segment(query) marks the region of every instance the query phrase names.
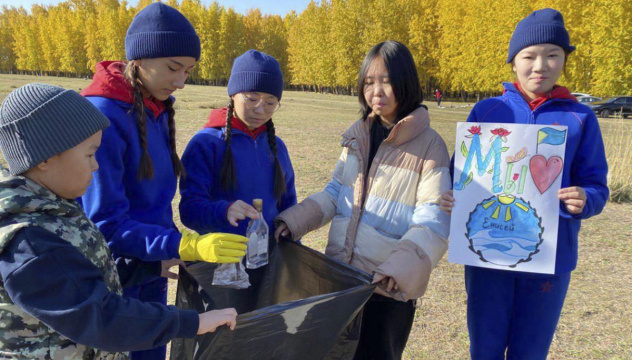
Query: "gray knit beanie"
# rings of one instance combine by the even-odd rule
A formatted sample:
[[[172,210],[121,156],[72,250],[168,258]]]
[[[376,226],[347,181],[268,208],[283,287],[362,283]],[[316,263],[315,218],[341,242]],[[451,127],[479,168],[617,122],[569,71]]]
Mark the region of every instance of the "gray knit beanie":
[[[109,127],[109,120],[94,106],[86,99],[74,91],[51,85],[43,84],[28,84],[17,89],[10,93],[2,103],[0,110],[0,149],[9,166],[9,172],[13,175],[18,175],[32,168],[55,155],[72,148],[99,131]]]

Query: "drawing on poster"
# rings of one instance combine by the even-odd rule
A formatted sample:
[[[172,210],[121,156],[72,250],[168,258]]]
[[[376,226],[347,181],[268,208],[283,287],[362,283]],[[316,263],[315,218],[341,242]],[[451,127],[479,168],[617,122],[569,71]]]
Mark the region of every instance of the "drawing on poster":
[[[563,167],[563,159],[559,156],[551,156],[548,160],[542,155],[535,155],[530,160],[530,167],[531,175],[537,188],[542,195],[546,191],[547,191],[556,179],[561,174]],[[546,126],[538,131],[537,150],[540,144],[561,145],[565,143],[566,137],[566,130],[557,130]]]
[[[556,192],[561,182],[560,176],[564,166],[564,152],[566,140],[566,128],[561,126],[539,126],[515,124],[470,124],[464,129],[462,123],[457,130],[457,150],[460,156],[455,155],[455,182],[453,186],[457,200],[457,218],[468,219],[464,222],[455,222],[455,211],[453,211],[452,230],[456,229],[467,239],[467,252],[476,254],[477,261],[469,260],[462,247],[452,250],[459,245],[450,246],[450,261],[472,265],[526,271],[551,273],[554,269],[555,241],[549,241],[548,254],[539,259],[543,244],[547,237],[555,239],[557,234],[557,209]],[[539,269],[516,269],[533,261],[540,261],[545,265]],[[532,154],[529,149],[536,149]]]
[[[494,195],[478,204],[470,214],[466,227],[467,231],[465,235],[470,243],[469,249],[478,255],[481,261],[490,262],[496,265],[514,267],[523,262],[531,261],[533,255],[539,252],[538,248],[543,240],[542,235],[543,231],[542,220],[537,214],[535,209],[526,200],[510,195]],[[487,255],[494,252],[494,256]],[[499,252],[503,256],[498,256]]]

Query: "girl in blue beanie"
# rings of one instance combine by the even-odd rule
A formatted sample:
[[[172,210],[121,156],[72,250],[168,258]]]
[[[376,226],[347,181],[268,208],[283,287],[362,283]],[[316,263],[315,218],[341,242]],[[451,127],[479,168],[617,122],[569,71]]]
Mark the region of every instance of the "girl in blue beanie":
[[[576,48],[570,45],[569,35],[564,26],[562,14],[554,9],[543,9],[531,13],[517,25],[510,42],[507,60],[519,80],[515,83],[504,83],[504,95],[482,101],[475,105],[467,120],[471,122],[499,122],[529,124],[551,124],[568,126],[562,188],[558,193],[560,208],[555,274],[550,275],[516,272],[465,266],[465,284],[468,297],[467,316],[470,339],[470,351],[472,359],[546,359],[569,285],[571,272],[577,266],[578,236],[582,220],[601,213],[609,196],[607,184],[607,165],[601,132],[595,115],[591,109],[577,102],[567,88],[556,85],[564,69],[568,56]],[[454,205],[452,190],[442,194],[441,209],[449,213]]]
[[[275,230],[274,219],[282,211],[297,203],[293,169],[286,145],[276,136],[272,115],[279,109],[283,88],[283,77],[278,61],[269,55],[255,50],[250,50],[235,59],[228,85],[229,104],[227,108],[213,110],[206,125],[192,138],[185,151],[182,160],[188,176],[180,181],[180,217],[184,225],[202,234],[213,232],[223,232],[246,235],[248,220],[258,218],[258,214],[251,204],[254,198],[263,199],[263,216],[268,225],[271,236]],[[248,271],[251,287],[245,290],[214,289],[221,292],[235,293],[230,297],[238,302],[233,304],[239,312],[252,310],[248,305],[240,302],[253,298],[246,294],[257,291],[263,268]]]
[[[95,173],[91,186],[81,200],[87,214],[103,233],[114,256],[139,259],[143,262],[168,261],[173,264],[183,261],[238,262],[244,253],[246,238],[230,234],[212,234],[201,236],[191,232],[180,232],[173,222],[172,201],[177,187],[177,177],[184,174],[184,169],[176,151],[176,135],[172,93],[184,87],[186,79],[200,57],[200,40],[190,22],[176,9],[161,3],[153,3],[138,13],[129,27],[125,41],[127,63],[107,61],[97,64],[94,82],[81,93],[104,114],[110,119],[111,126],[103,132],[102,145],[95,155],[101,167]],[[139,285],[125,290],[125,296],[147,302],[159,302],[165,304],[167,300],[167,278],[149,276]],[[163,346],[149,351],[131,353],[131,359],[164,359],[167,349]]]

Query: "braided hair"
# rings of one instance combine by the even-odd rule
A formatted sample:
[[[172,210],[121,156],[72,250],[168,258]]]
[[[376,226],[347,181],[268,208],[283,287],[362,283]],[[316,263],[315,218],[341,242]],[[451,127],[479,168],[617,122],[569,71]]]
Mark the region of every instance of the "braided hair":
[[[132,86],[134,100],[132,109],[129,111],[133,111],[136,113],[137,121],[136,123],[138,130],[141,149],[141,156],[137,178],[139,181],[145,179],[152,179],[154,175],[154,169],[152,161],[147,150],[147,127],[146,125],[144,101],[138,74],[138,66],[133,62],[129,62],[125,68],[125,76]]]
[[[168,99],[164,101],[168,115],[168,121],[169,137],[171,152],[171,160],[174,171],[177,177],[178,176],[186,177],[186,172],[184,166],[181,161],[177,153],[176,140],[175,114],[175,110],[173,107],[173,100],[170,96]]]
[[[236,181],[236,173],[234,160],[231,147],[232,135],[232,115],[234,108],[234,101],[231,97],[227,106],[225,138],[226,146],[222,162],[221,173],[221,179],[223,190],[230,192],[235,190],[237,186]]]
[[[226,124],[225,138],[226,148],[222,162],[221,173],[222,188],[226,191],[233,191],[237,188],[236,179],[236,172],[233,154],[231,149],[232,133],[232,115],[234,111],[234,101],[231,97],[227,107]],[[278,157],[278,151],[276,141],[275,128],[272,119],[266,121],[266,127],[268,138],[268,143],[274,157],[274,194],[279,201],[282,195],[287,191],[284,175]]]
[[[282,195],[286,192],[286,185],[283,172],[278,158],[278,153],[276,141],[275,128],[271,118],[266,124],[266,128],[268,137],[269,146],[274,156],[274,166],[275,170],[274,185],[274,193],[278,200],[280,200]]]
[[[144,99],[138,72],[138,67],[135,62],[128,62],[125,68],[124,74],[126,78],[132,86],[134,100],[132,109],[136,114],[137,121],[136,123],[138,130],[141,149],[141,156],[137,178],[140,181],[144,179],[152,179],[154,175],[154,168],[153,163],[147,149],[147,127],[145,113]],[[173,102],[170,97],[165,102],[167,112],[169,117],[168,121],[171,151],[171,160],[176,176],[185,175],[184,167],[181,162],[176,151],[175,128],[175,111],[173,108]]]

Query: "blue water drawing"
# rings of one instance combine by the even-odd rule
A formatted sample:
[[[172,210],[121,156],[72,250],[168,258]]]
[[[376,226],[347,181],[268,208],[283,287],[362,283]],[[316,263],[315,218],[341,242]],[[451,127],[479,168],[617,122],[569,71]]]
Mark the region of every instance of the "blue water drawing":
[[[514,267],[523,262],[531,261],[533,255],[539,252],[538,248],[543,242],[542,234],[543,234],[542,220],[528,202],[512,195],[506,194],[502,195],[495,195],[480,202],[471,213],[466,225],[467,231],[466,236],[470,243],[469,249],[477,254],[482,261],[503,266]]]

